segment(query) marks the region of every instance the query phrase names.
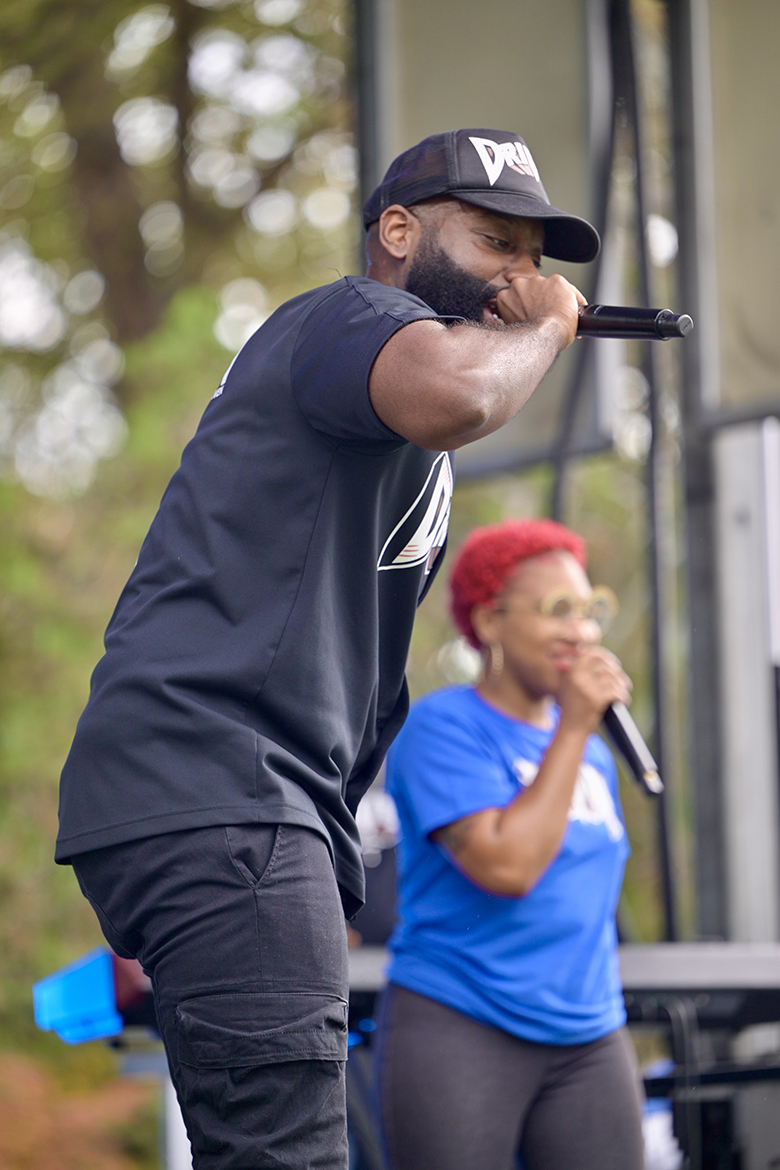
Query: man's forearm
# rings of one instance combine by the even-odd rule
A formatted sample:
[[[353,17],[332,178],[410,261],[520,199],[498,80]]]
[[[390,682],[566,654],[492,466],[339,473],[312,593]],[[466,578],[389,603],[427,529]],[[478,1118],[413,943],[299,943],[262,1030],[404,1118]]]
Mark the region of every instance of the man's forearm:
[[[377,356],[369,384],[371,399],[377,414],[389,427],[416,444],[434,451],[459,448],[500,428],[522,408],[567,343],[566,335],[553,317],[521,324],[489,326],[464,324],[446,328],[434,321],[416,322],[399,331]]]
[[[551,367],[563,347],[561,331],[551,318],[540,322],[495,327],[461,325],[449,330],[453,334],[460,334],[466,351],[462,369],[468,384],[463,387],[463,395],[473,400],[479,395],[481,417],[476,425],[454,438],[448,450],[465,445],[496,431],[516,415],[529,399]],[[476,340],[475,333],[482,335]]]

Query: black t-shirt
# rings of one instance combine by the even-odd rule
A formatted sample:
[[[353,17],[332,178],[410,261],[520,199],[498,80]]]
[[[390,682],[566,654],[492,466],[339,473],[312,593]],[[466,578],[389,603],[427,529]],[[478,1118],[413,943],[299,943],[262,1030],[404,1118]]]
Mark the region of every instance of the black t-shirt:
[[[209,405],[162,502],[105,634],[106,653],[95,669],[89,698],[62,774],[57,861],[112,844],[188,828],[257,821],[299,824],[323,833],[331,845],[346,911],[352,914],[363,899],[363,871],[353,814],[407,713],[408,701],[404,672],[415,609],[440,562],[449,515],[453,475],[448,454],[425,451],[390,431],[375,414],[368,396],[368,374],[383,344],[406,323],[436,316],[419,298],[368,279],[349,277],[285,303],[243,347]]]

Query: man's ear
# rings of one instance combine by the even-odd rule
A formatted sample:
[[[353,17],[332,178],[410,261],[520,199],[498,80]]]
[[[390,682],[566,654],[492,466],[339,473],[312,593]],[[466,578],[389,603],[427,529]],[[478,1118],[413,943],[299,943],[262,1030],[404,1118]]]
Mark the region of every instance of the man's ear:
[[[387,208],[380,217],[377,227],[378,242],[387,254],[395,261],[402,264],[411,259],[422,236],[423,229],[420,220],[408,209],[399,204],[394,204]]]

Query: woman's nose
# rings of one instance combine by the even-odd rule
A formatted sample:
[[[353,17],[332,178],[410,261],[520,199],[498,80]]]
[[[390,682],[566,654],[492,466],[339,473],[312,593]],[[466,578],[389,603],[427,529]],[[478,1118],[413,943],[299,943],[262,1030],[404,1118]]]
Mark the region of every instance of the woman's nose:
[[[574,623],[579,641],[593,644],[599,642],[601,637],[601,630],[596,621],[583,615],[575,617]]]

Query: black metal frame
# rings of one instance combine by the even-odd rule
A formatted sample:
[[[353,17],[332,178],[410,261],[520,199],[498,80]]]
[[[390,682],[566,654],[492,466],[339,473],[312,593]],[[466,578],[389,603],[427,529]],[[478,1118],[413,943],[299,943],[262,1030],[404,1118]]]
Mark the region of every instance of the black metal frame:
[[[667,776],[664,659],[662,617],[667,567],[663,561],[660,533],[661,519],[659,498],[662,473],[662,433],[655,342],[642,343],[642,370],[648,386],[648,412],[651,425],[651,440],[646,469],[647,512],[651,614],[651,681],[654,715],[654,749],[661,776]],[[635,196],[637,249],[639,262],[639,300],[644,307],[653,306],[652,279],[645,229],[647,220],[643,134],[634,51],[630,0],[613,0],[612,13],[613,62],[617,101],[622,101],[633,137],[636,171]],[[675,941],[678,936],[673,875],[672,849],[665,791],[658,799],[658,838],[666,941]]]
[[[701,937],[728,937],[721,767],[722,755],[719,682],[720,673],[717,601],[712,583],[716,580],[714,517],[714,477],[711,437],[715,419],[706,420],[703,389],[707,359],[708,332],[700,254],[702,226],[702,182],[697,135],[698,110],[711,100],[695,63],[695,53],[703,51],[695,25],[693,0],[667,0],[669,31],[675,171],[676,216],[680,245],[677,267],[680,298],[698,325],[681,352],[682,372],[683,478],[686,526],[685,543],[689,611],[696,610],[689,623],[690,732],[689,755],[695,800],[696,879],[698,930]]]
[[[357,138],[359,145],[359,184],[361,207],[381,179],[377,128],[379,124],[379,95],[377,81],[378,24],[376,0],[353,0],[352,9],[354,42],[352,75],[352,85],[355,96],[355,117]]]

